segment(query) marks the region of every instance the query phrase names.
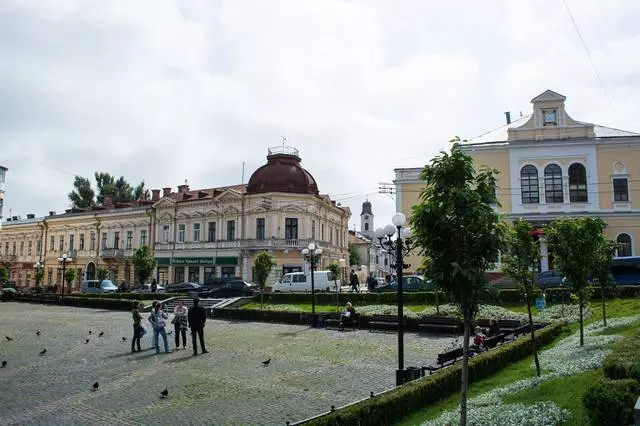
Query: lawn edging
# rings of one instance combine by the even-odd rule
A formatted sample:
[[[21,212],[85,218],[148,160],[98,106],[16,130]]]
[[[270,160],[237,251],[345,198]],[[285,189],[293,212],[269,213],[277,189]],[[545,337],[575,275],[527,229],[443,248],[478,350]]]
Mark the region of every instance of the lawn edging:
[[[360,401],[294,424],[305,424],[317,426],[333,426],[348,424],[367,426],[373,426],[393,424],[410,414],[442,399],[460,390],[461,370],[461,364],[457,363],[452,366],[438,371],[434,374],[408,383],[373,397]],[[484,378],[500,370],[510,364],[532,354],[531,338],[527,336],[472,358],[469,363],[469,378],[470,382]],[[555,322],[536,332],[536,345],[540,347],[551,342],[557,338],[565,327],[566,322]]]

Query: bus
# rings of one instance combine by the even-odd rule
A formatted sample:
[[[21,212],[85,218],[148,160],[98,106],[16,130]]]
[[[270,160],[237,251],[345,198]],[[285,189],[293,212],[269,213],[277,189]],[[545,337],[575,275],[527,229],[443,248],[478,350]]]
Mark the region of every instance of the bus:
[[[616,285],[629,285],[640,284],[640,256],[635,256],[631,257],[626,257],[613,259],[611,269],[611,274]]]

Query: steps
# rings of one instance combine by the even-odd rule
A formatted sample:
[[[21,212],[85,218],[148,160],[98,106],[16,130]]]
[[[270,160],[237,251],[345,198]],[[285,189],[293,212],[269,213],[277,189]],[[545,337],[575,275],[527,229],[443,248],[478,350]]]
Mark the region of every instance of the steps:
[[[193,307],[193,299],[186,297],[174,297],[162,305],[164,305],[163,310],[167,313],[172,313],[176,305],[178,300],[182,300],[185,306],[189,309]],[[228,299],[200,299],[199,305],[205,308],[206,311],[208,311],[219,304],[227,302]]]

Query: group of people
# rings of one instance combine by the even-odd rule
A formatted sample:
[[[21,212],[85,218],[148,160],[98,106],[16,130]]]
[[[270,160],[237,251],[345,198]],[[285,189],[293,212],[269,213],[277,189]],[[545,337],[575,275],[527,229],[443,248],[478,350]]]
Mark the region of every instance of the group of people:
[[[208,353],[205,346],[204,339],[204,328],[206,320],[206,312],[204,308],[199,305],[199,298],[194,298],[192,309],[187,309],[182,300],[178,300],[173,312],[173,317],[170,322],[174,326],[175,338],[175,348],[180,349],[180,339],[184,350],[187,346],[187,339],[186,335],[188,327],[191,330],[193,355],[197,355],[197,345],[196,336],[199,338],[201,353]],[[152,310],[148,319],[151,324],[153,332],[153,346],[158,355],[160,351],[159,338],[162,337],[164,345],[164,350],[167,354],[170,352],[166,329],[169,317],[168,313],[164,311],[162,303],[153,301]],[[147,332],[142,322],[141,305],[139,302],[135,302],[132,314],[133,316],[133,338],[131,344],[131,352],[141,352],[140,340]]]
[[[502,333],[497,321],[494,317],[489,320],[489,327],[484,329],[480,326],[476,326],[474,330],[474,335],[472,338],[473,340],[471,346],[471,350],[478,352],[487,351],[486,341],[487,339],[498,335]]]
[[[350,292],[360,293],[360,282],[359,278],[354,269],[352,269],[349,275]],[[373,291],[377,286],[378,282],[374,276],[374,272],[370,272],[367,278],[367,287],[369,292]]]

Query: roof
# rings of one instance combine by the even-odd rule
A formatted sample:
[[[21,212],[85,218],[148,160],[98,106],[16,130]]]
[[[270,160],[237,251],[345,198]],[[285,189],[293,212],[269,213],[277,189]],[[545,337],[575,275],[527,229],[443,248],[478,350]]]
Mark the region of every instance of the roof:
[[[181,201],[200,200],[213,199],[225,191],[230,190],[243,194],[246,192],[247,184],[241,184],[237,185],[226,186],[194,190],[187,190],[169,193],[168,197],[176,201]]]

